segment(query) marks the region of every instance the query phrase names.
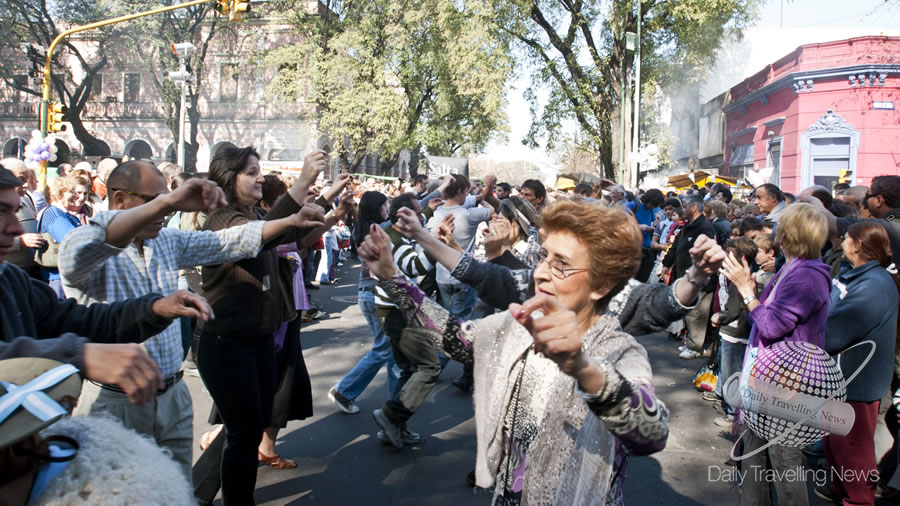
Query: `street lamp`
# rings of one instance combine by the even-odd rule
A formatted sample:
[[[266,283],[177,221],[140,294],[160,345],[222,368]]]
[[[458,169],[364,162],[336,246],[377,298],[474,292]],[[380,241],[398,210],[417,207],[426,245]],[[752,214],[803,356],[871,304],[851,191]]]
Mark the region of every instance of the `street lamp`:
[[[634,99],[634,116],[632,148],[633,153],[637,151],[636,147],[639,146],[640,138],[640,106],[641,84],[641,32],[642,10],[642,2],[637,1],[637,19],[635,53],[635,76]],[[638,181],[638,168],[634,167],[631,172],[631,187],[636,189]]]
[[[187,63],[191,55],[196,52],[196,48],[191,42],[186,42],[172,45],[172,51],[179,59],[181,67],[179,71],[171,72],[168,73],[168,79],[174,83],[181,85],[181,94],[179,116],[177,163],[184,170],[184,133],[186,86],[194,82],[194,78],[187,68]]]

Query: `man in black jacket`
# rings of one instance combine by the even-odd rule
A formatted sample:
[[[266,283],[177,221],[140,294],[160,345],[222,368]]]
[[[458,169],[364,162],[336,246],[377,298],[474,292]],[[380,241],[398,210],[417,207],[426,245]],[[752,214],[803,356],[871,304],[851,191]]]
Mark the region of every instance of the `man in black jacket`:
[[[186,292],[179,292],[164,298],[156,293],[112,304],[97,304],[87,307],[79,305],[72,299],[61,301],[48,285],[32,278],[19,268],[4,261],[16,238],[24,232],[15,213],[21,204],[17,190],[22,181],[0,165],[0,360],[19,357],[42,357],[75,365],[86,379],[120,385],[132,402],[141,403],[154,399],[158,389],[164,388],[159,369],[138,344],[117,344],[122,343],[139,343],[169,326],[179,316],[209,318],[212,310],[203,298]]]
[[[703,200],[698,194],[689,194],[681,198],[687,224],[680,231],[673,246],[669,249],[662,263],[665,274],[670,269],[674,269],[673,279],[677,279],[685,275],[692,264],[690,251],[697,239],[702,235],[712,238],[716,237],[715,227],[707,220],[703,213]],[[688,282],[703,287],[699,304],[684,317],[688,333],[688,341],[685,348],[679,356],[686,359],[696,358],[702,355],[714,288],[714,277],[709,280],[701,280],[686,276]]]

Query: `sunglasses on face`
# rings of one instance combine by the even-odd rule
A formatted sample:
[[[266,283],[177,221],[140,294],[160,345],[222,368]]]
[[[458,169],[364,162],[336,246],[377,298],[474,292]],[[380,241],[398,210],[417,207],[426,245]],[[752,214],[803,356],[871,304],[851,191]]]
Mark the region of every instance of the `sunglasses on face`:
[[[142,199],[145,203],[149,202],[153,200],[159,196],[159,194],[155,195],[149,195],[122,189],[111,189],[108,191],[112,192],[119,191],[138,198]]]

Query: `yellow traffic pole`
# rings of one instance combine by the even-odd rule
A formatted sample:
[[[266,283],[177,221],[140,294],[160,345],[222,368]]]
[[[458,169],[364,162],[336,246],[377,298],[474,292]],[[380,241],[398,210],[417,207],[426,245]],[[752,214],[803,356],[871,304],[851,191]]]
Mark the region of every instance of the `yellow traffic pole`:
[[[51,68],[52,55],[59,44],[64,38],[72,34],[135,19],[146,16],[170,11],[211,2],[216,0],[193,0],[191,1],[170,6],[156,8],[150,10],[100,21],[77,27],[71,28],[57,35],[51,43],[47,51],[43,75],[43,89],[40,110],[40,126],[42,138],[47,138],[50,90]],[[42,189],[46,179],[47,161],[43,160],[41,165],[39,184]]]

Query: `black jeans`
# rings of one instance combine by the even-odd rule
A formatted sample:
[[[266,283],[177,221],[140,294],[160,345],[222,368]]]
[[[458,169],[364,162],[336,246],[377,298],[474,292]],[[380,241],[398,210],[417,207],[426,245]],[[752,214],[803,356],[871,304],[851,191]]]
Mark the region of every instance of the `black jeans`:
[[[257,453],[264,429],[269,425],[275,389],[275,355],[272,335],[241,337],[227,337],[201,332],[198,353],[198,369],[206,387],[210,394],[225,425],[226,439],[221,468],[222,495],[224,504],[245,505],[254,504],[253,495],[257,475],[258,457]]]
[[[656,251],[650,248],[642,248],[642,256],[639,269],[635,279],[643,283],[647,282],[652,272],[657,255]]]

